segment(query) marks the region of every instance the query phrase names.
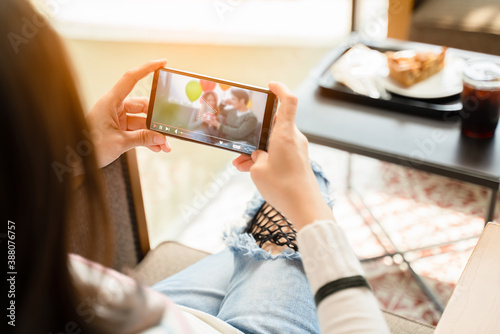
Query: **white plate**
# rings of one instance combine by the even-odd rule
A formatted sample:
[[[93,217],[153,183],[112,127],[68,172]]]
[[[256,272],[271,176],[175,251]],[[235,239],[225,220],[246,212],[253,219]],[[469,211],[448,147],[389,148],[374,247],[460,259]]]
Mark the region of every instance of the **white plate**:
[[[446,64],[443,70],[424,80],[409,87],[404,86],[391,78],[387,76],[382,77],[382,83],[386,90],[400,95],[415,98],[419,98],[430,99],[447,97],[461,93],[463,88],[462,81],[462,75],[465,64],[465,60],[455,56],[447,55],[445,59]]]

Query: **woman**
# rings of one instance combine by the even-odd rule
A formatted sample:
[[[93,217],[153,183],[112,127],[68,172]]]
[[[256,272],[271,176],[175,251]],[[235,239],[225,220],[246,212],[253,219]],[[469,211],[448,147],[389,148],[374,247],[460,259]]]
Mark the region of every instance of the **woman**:
[[[213,141],[208,137],[205,135],[209,134],[208,126],[205,120],[214,119],[218,116],[219,109],[218,108],[218,98],[217,94],[213,91],[207,91],[202,95],[201,99],[201,105],[200,109],[195,108],[192,113],[188,125],[188,129],[194,132],[190,132],[190,138],[210,143]]]
[[[350,287],[331,295],[332,288],[339,290],[339,285],[325,283],[362,273],[359,264],[333,220],[333,216],[320,191],[326,184],[320,173],[312,169],[308,161],[307,141],[294,125],[297,101],[283,84],[271,83],[269,87],[281,101],[268,152],[256,151],[251,157],[241,156],[233,162],[240,171],[248,171],[267,203],[260,197],[256,200],[259,206],[248,227],[248,233],[234,233],[226,238],[232,252],[226,251],[209,257],[189,269],[158,284],[156,288],[168,293],[185,307],[178,307],[162,294],[140,286],[131,279],[77,256],[68,256],[68,242],[75,227],[70,224],[70,208],[74,203],[74,188],[78,187],[85,195],[84,207],[90,214],[87,258],[105,263],[111,259],[110,248],[99,254],[93,246],[110,245],[109,228],[98,168],[105,166],[134,146],[145,146],[156,152],[169,152],[170,148],[164,136],[145,129],[145,119],[136,115],[147,111],[148,99],[126,98],[138,80],[166,64],[165,60],[154,61],[127,72],[109,92],[100,99],[85,118],[61,41],[43,19],[34,12],[29,2],[21,0],[3,0],[0,4],[0,35],[5,36],[0,43],[0,105],[3,128],[1,150],[3,161],[0,182],[2,210],[15,225],[16,247],[14,268],[16,272],[14,325],[9,325],[8,330],[19,333],[135,333],[154,328],[159,332],[190,333],[229,333],[256,332],[252,326],[264,326],[266,331],[277,332],[286,327],[286,332],[315,332],[319,330],[312,293],[316,294],[321,329],[325,332],[388,332],[370,289],[351,280]],[[225,316],[213,315],[214,310],[196,310],[198,300],[222,301],[218,308],[225,311]],[[35,36],[23,37],[25,19],[36,19],[38,30]],[[217,295],[224,279],[229,281],[223,296]],[[234,266],[231,272],[214,271],[214,264],[221,268]],[[273,254],[267,253],[256,244],[252,235]],[[215,278],[214,290],[207,289],[207,283]],[[179,286],[178,277],[193,280]],[[302,262],[306,269],[311,288],[307,282]],[[296,235],[301,254],[293,250],[297,246]],[[212,275],[205,276],[208,267]],[[280,212],[293,221],[293,225]],[[199,291],[193,295],[189,290]]]

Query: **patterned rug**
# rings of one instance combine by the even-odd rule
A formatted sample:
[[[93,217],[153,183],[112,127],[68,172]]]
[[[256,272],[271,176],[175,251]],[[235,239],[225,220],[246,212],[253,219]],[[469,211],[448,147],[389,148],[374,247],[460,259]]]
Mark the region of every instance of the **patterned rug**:
[[[483,228],[483,223],[489,192],[481,187],[359,156],[352,155],[351,174],[351,191],[347,186],[348,165],[349,153],[310,144],[310,157],[320,164],[332,182],[335,202],[334,214],[338,223],[343,227],[354,250],[363,263],[364,269],[382,308],[400,315],[433,325],[439,321],[441,313],[424,290],[429,289],[443,307],[447,303]],[[255,189],[248,174],[235,174],[232,180],[185,231],[178,240],[183,243],[214,253],[224,247],[220,238],[221,232],[224,228],[240,218],[246,204]],[[399,253],[393,256],[384,255],[388,253]],[[415,276],[422,278],[420,283]],[[464,241],[452,242],[460,239]]]
[[[356,253],[360,259],[383,257],[377,260],[363,261],[364,267],[375,294],[382,308],[400,315],[433,325],[437,324],[441,315],[439,309],[425,291],[427,289],[443,308],[447,303],[483,228],[488,197],[488,193],[484,188],[391,164],[361,157],[353,157],[352,170],[352,190],[344,189],[338,197],[334,212],[339,223],[344,229]],[[398,253],[393,256],[383,256],[388,253]]]

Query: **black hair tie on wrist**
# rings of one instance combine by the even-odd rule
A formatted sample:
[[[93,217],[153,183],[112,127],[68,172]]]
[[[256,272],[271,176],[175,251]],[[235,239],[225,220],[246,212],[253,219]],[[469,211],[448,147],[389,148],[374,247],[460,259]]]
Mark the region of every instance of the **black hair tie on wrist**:
[[[328,283],[323,286],[316,292],[315,297],[315,302],[317,307],[319,306],[320,302],[330,295],[342,290],[350,288],[359,287],[365,287],[371,290],[370,286],[366,279],[360,275],[355,276],[347,277],[338,279],[334,281]]]

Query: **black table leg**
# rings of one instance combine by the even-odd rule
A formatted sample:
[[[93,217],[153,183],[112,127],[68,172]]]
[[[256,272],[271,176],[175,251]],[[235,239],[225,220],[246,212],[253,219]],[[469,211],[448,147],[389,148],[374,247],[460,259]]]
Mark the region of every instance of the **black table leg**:
[[[485,225],[489,222],[493,221],[494,219],[495,209],[497,200],[498,190],[499,189],[491,189],[490,195],[490,199],[488,207],[485,218]]]
[[[347,198],[358,212],[361,216],[369,228],[372,234],[379,242],[385,250],[385,254],[372,258],[363,258],[359,260],[362,262],[367,262],[381,259],[388,256],[392,257],[401,256],[403,261],[407,266],[411,274],[422,290],[433,304],[439,313],[443,313],[444,306],[434,292],[429,288],[420,275],[417,274],[412,267],[411,260],[407,259],[406,255],[412,252],[419,251],[426,249],[438,248],[445,245],[455,244],[466,240],[479,238],[479,235],[470,236],[456,240],[451,240],[447,242],[429,245],[421,248],[405,250],[400,250],[392,239],[389,232],[385,229],[383,225],[375,216],[369,207],[365,202],[362,196],[352,184],[353,153],[348,153],[347,170]],[[493,220],[494,216],[498,192],[498,189],[492,189],[491,188],[490,200],[486,215],[486,223]],[[356,197],[358,201],[354,201],[352,197]],[[356,205],[356,202],[359,202],[360,206]],[[367,216],[370,218],[368,223]],[[374,228],[373,224],[377,227]]]
[[[351,21],[351,31],[354,32],[356,31],[357,19],[357,12],[358,0],[352,0],[352,4]]]
[[[347,190],[351,190],[351,186],[352,170],[352,154],[348,152],[347,169],[346,182],[346,186]]]
[[[364,258],[359,260],[362,262],[367,262],[380,259],[389,256],[393,258],[398,255],[407,266],[409,271],[424,293],[434,305],[437,311],[441,314],[443,313],[444,307],[437,296],[426,284],[420,276],[413,269],[411,265],[411,261],[407,260],[405,255],[415,250],[411,250],[403,251],[399,250],[396,244],[392,239],[389,233],[371,211],[368,205],[364,201],[360,193],[356,191],[353,187],[347,194],[348,199],[366,222],[364,215],[360,210],[361,209],[365,211],[371,217],[371,221],[378,227],[378,234],[373,228],[371,223],[366,225],[370,228],[372,234],[379,242],[385,251],[385,254],[372,258]],[[356,196],[363,208],[360,208],[355,204],[351,197],[352,196]],[[387,248],[387,241],[390,245],[390,249]]]

